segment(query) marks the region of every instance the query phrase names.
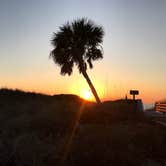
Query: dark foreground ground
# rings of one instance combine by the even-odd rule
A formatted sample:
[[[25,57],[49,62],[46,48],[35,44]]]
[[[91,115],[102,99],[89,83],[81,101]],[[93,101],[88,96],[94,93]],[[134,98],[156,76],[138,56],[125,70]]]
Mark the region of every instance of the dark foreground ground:
[[[148,117],[145,117],[143,113],[136,112],[133,110],[128,110],[124,105],[119,102],[115,102],[105,103],[101,106],[97,106],[93,103],[88,103],[77,97],[72,95],[65,95],[51,96],[29,93],[25,93],[18,91],[4,90],[0,90],[0,166],[56,166],[60,165],[83,166],[115,166],[166,166],[166,128],[156,124]]]

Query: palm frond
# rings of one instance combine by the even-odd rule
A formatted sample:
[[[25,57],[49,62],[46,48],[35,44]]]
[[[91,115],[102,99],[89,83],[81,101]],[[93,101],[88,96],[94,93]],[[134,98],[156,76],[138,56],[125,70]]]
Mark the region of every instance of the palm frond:
[[[53,38],[52,38],[51,42],[54,48],[51,52],[50,56],[56,64],[58,64],[61,68],[61,73],[62,75],[69,74],[69,76],[72,72],[72,69],[75,63],[78,68],[80,73],[84,70],[87,70],[87,63],[91,69],[93,66],[92,61],[100,59],[104,56],[102,56],[103,53],[101,47],[99,47],[102,42],[103,37],[104,33],[103,28],[100,26],[95,25],[92,21],[85,18],[84,18],[73,21],[72,23],[68,23],[60,27],[58,32],[53,34]]]

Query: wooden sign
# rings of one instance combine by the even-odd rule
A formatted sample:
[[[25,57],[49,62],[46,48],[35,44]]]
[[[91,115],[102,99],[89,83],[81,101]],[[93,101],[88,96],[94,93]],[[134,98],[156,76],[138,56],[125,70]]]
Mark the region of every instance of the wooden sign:
[[[139,95],[139,91],[137,90],[130,90],[130,95],[133,95],[133,100],[135,100],[135,95]]]
[[[130,94],[133,95],[139,95],[139,91],[137,90],[130,90]]]

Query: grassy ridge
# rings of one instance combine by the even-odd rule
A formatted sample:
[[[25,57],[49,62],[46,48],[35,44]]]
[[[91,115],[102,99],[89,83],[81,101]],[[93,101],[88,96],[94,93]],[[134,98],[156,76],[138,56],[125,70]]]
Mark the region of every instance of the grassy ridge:
[[[164,165],[166,156],[166,135],[165,128],[162,128],[154,124],[141,113],[126,108],[122,111],[123,104],[119,102],[104,103],[100,106],[83,100],[77,96],[73,95],[59,95],[51,96],[33,93],[27,93],[22,91],[16,90],[1,89],[0,92],[0,165],[10,165],[14,166],[21,165],[31,166],[33,165],[48,166],[57,165],[61,160],[64,153],[64,147],[72,129],[72,126],[78,116],[80,108],[82,108],[81,118],[73,139],[68,156],[66,160],[65,165],[119,165]]]

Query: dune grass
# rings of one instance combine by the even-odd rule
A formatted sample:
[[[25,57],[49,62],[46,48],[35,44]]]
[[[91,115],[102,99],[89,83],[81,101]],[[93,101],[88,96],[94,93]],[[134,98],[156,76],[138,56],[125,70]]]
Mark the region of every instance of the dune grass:
[[[122,104],[117,102],[107,103],[98,106],[94,103],[86,102],[78,97],[73,95],[66,95],[50,96],[46,95],[21,92],[23,91],[0,90],[0,165],[24,166],[47,166],[58,165],[60,162],[64,153],[64,147],[79,113],[80,107],[84,104],[78,126],[77,125],[69,151],[65,160],[64,165],[71,165],[75,166],[84,165],[135,165],[162,165],[166,164],[166,135],[165,128],[155,124],[142,113],[129,109]]]

